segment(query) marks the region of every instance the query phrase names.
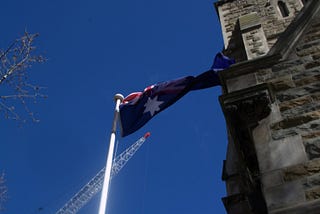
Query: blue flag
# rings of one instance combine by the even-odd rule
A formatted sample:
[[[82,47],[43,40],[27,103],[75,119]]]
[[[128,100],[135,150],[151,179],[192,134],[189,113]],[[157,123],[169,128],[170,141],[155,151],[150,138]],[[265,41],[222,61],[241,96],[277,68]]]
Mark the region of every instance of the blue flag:
[[[220,85],[220,81],[218,76],[218,72],[228,67],[234,63],[234,60],[228,58],[221,53],[218,53],[215,58],[213,65],[210,70],[203,73],[195,77],[191,76],[184,77],[177,79],[158,83],[145,88],[143,92],[136,92],[132,93],[125,98],[124,99],[120,106],[120,118],[123,137],[128,135],[136,131],[149,121],[154,116],[174,103],[191,90],[203,89],[215,86]]]

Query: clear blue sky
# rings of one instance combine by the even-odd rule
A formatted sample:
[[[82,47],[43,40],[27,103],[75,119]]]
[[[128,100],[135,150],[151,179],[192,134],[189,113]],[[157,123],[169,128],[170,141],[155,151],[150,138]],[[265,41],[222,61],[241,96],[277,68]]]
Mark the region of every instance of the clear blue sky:
[[[0,47],[6,47],[26,29],[31,33],[41,33],[36,43],[39,50],[44,53],[48,60],[45,64],[34,66],[31,71],[32,81],[47,87],[46,92],[49,98],[32,107],[42,122],[36,124],[30,123],[20,128],[16,122],[0,119],[0,167],[6,174],[9,197],[4,214],[31,214],[54,213],[76,192],[104,166],[107,152],[114,107],[113,94],[120,93],[126,95],[134,91],[139,91],[154,83],[189,75],[196,75],[210,68],[215,54],[223,48],[223,44],[220,26],[212,0],[161,0],[124,0],[120,1],[90,0],[67,1],[63,0],[4,0],[0,8],[2,24]],[[109,199],[108,214],[221,214],[226,213],[220,198],[225,196],[225,184],[221,181],[222,163],[225,158],[227,142],[225,123],[218,98],[221,93],[221,87],[191,92],[175,104],[159,114],[137,132],[125,138],[118,138],[120,142],[119,151],[123,150],[149,130],[152,134],[148,141],[112,181]],[[84,214],[97,214],[100,194],[79,213]]]

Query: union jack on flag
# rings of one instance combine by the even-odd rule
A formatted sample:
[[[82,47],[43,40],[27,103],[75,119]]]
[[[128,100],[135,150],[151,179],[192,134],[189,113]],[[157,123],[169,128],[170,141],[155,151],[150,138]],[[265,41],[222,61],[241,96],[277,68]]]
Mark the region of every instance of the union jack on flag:
[[[191,90],[203,89],[215,86],[220,85],[220,81],[218,76],[218,72],[228,67],[234,63],[234,60],[228,58],[221,53],[218,53],[215,58],[214,63],[210,70],[203,73],[195,77],[191,76],[184,77],[177,79],[158,83],[145,88],[143,92],[134,92],[125,97],[120,106],[120,117],[122,133],[123,137],[128,135],[136,131],[149,121],[154,116],[174,103]]]

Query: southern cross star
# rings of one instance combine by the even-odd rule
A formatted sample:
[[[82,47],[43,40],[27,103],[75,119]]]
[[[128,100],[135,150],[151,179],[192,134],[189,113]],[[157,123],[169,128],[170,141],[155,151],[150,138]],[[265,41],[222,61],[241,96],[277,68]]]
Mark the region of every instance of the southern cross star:
[[[143,113],[151,112],[150,113],[152,117],[155,113],[156,112],[160,110],[159,106],[163,103],[165,102],[162,101],[158,101],[158,96],[157,96],[152,99],[149,97],[146,104],[144,105],[145,109]]]

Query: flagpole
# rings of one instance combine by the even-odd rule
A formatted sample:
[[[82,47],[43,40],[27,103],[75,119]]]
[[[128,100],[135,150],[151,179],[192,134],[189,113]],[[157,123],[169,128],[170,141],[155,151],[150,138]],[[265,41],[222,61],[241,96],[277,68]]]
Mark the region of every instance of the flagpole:
[[[107,159],[106,163],[104,179],[102,191],[100,201],[99,214],[105,214],[106,207],[107,203],[107,199],[110,181],[111,171],[113,159],[114,147],[115,142],[115,138],[117,123],[119,115],[119,107],[121,103],[124,98],[122,94],[116,94],[114,98],[116,103],[114,115],[114,120],[113,120],[111,133],[109,147]]]

